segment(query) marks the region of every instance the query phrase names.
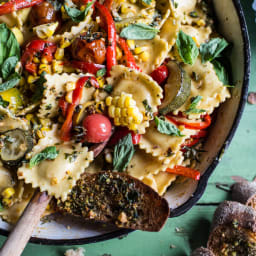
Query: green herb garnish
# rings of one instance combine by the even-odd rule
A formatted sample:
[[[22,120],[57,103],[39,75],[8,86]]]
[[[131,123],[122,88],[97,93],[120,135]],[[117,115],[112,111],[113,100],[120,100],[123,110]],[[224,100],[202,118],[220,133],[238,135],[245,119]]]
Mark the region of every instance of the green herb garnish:
[[[101,77],[105,76],[106,72],[106,69],[105,68],[101,68],[103,69],[98,70],[96,74],[96,77]]]
[[[41,162],[45,160],[53,160],[58,156],[59,152],[60,151],[57,151],[55,146],[51,146],[44,149],[44,150],[32,157],[29,163],[29,167],[31,168],[37,165]]]
[[[156,36],[159,31],[159,30],[151,26],[139,23],[135,24],[132,24],[122,29],[120,36],[127,39],[138,40],[148,40],[152,39]]]
[[[121,139],[119,141],[115,146],[114,150],[113,165],[113,169],[118,171],[121,172],[127,167],[135,152],[131,134],[129,133],[128,135]]]
[[[9,106],[9,102],[4,100],[3,99],[1,95],[0,98],[0,106],[4,107],[5,108]]]
[[[157,128],[157,129],[160,133],[165,134],[172,136],[182,137],[183,136],[178,128],[173,124],[160,118],[159,119],[156,115],[155,120],[155,121]]]
[[[176,45],[180,56],[183,62],[187,64],[193,65],[199,53],[199,51],[194,40],[193,41],[192,37],[184,33],[184,32],[180,30],[176,41]]]
[[[221,62],[217,61],[218,60],[213,60],[211,63],[213,64],[215,72],[217,76],[222,83],[227,86],[228,84],[230,88],[231,87],[233,86],[229,85],[229,77],[228,73],[226,69]]]
[[[200,101],[202,100],[202,96],[197,96],[193,98],[191,98],[191,103],[188,108],[189,109],[184,112],[187,114],[197,114],[206,112],[206,111],[202,109],[198,109],[196,108],[199,102]]]

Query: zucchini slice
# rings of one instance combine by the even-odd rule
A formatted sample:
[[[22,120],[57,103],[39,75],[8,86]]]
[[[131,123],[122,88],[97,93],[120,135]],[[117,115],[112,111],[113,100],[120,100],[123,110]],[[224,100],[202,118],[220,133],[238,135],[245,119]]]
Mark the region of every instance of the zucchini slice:
[[[169,72],[169,76],[166,84],[165,85],[164,90],[165,94],[164,99],[160,107],[159,112],[160,114],[164,115],[177,109],[183,105],[186,101],[190,95],[191,87],[191,80],[189,76],[183,68],[179,64],[174,61],[169,61],[167,65]]]
[[[31,135],[28,132],[18,128],[16,129],[7,131],[7,132],[1,134],[1,149],[0,156],[2,161],[6,164],[11,166],[16,165],[24,158],[25,154],[29,152],[33,147],[33,139]]]

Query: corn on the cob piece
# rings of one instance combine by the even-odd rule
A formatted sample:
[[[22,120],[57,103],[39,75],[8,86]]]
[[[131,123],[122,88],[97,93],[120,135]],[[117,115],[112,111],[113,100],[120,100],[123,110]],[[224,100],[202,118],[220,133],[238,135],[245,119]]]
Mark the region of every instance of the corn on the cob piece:
[[[140,109],[136,106],[136,102],[132,99],[132,95],[123,92],[120,97],[119,95],[113,98],[114,97],[108,96],[105,101],[107,106],[108,106],[108,115],[112,118],[114,119],[114,124],[117,126],[121,125],[122,126],[126,126],[131,130],[137,130],[138,126],[143,120],[143,114],[138,110]]]
[[[13,187],[9,187],[5,189],[4,189],[2,193],[1,192],[2,197],[6,199],[10,199],[15,193],[15,191]]]

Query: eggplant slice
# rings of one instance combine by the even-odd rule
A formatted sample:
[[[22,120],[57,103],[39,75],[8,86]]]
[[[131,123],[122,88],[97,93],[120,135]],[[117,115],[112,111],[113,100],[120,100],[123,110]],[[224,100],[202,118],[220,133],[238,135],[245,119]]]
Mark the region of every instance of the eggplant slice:
[[[10,130],[1,134],[1,150],[0,155],[1,159],[5,164],[13,166],[19,164],[19,163],[25,156],[28,152],[32,150],[33,146],[33,139],[30,133],[27,131],[18,128],[16,129]]]
[[[60,198],[57,202],[57,208],[63,212],[74,216],[81,217],[85,220],[90,220],[112,224],[122,228],[137,229],[147,231],[159,231],[165,223],[169,215],[169,206],[167,201],[156,193],[154,190],[140,181],[124,173],[110,172],[101,172],[92,174],[84,173],[80,180],[78,180],[77,185],[73,188],[66,201],[62,202]]]
[[[181,65],[174,61],[169,61],[167,65],[169,73],[169,76],[164,88],[164,90],[165,94],[164,99],[160,107],[159,112],[160,114],[165,115],[170,112],[172,112],[177,109],[181,107],[186,101],[190,95],[191,89],[191,80],[189,76],[186,72],[181,66]]]

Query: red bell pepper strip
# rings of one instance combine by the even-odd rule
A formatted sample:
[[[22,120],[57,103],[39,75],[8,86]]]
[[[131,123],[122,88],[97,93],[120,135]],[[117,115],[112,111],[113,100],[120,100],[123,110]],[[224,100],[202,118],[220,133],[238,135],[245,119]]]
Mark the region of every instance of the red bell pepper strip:
[[[126,64],[128,68],[134,69],[141,72],[142,70],[137,65],[131,51],[130,51],[125,39],[121,38],[119,38],[118,43],[124,52],[126,59]]]
[[[191,136],[191,138],[196,138],[197,139],[206,137],[207,133],[207,131],[205,130],[201,130],[196,134]]]
[[[53,55],[57,48],[55,44],[54,43],[43,40],[41,40],[37,39],[39,40],[34,40],[32,41],[27,45],[21,58],[21,62],[23,66],[27,71],[31,73],[35,73],[37,68],[37,66],[34,62],[33,64],[33,58],[37,53],[41,54],[50,62],[52,61]]]
[[[163,85],[164,83],[167,79],[169,75],[169,71],[166,65],[162,65],[160,66],[153,71],[150,76],[160,85]]]
[[[59,101],[58,104],[58,105],[61,110],[63,116],[65,117],[67,113],[68,105],[69,105],[67,101],[65,101],[65,96],[62,96]]]
[[[107,7],[109,11],[111,11],[111,7],[112,7],[113,0],[105,0],[104,2],[104,6],[106,6]]]
[[[203,116],[204,121],[196,122],[187,122],[183,120],[182,121],[180,117],[172,116],[165,116],[176,125],[183,125],[188,129],[193,129],[197,130],[205,129],[210,126],[211,122],[211,118],[210,115],[207,114]]]
[[[111,71],[112,67],[113,66],[117,64],[116,53],[116,30],[114,21],[112,16],[109,10],[103,5],[98,2],[95,2],[95,6],[98,10],[101,18],[104,22],[108,37],[108,42],[106,55],[107,63],[107,76],[109,76]]]
[[[81,70],[86,73],[86,72],[96,75],[97,71],[106,67],[103,65],[91,63],[89,63],[81,61],[71,61],[71,65],[75,68],[77,68]]]
[[[132,141],[134,145],[137,145],[140,141],[141,136],[140,134],[136,134],[132,131],[125,127],[118,127],[117,129],[109,141],[108,144],[110,146],[116,145],[120,139],[121,139],[130,133],[132,137]]]
[[[77,105],[79,104],[82,98],[83,92],[83,88],[86,82],[89,80],[92,82],[92,80],[95,84],[97,81],[94,77],[87,76],[83,77],[82,77],[77,81],[75,90],[73,92],[72,99],[72,103],[68,105],[68,107],[66,113],[66,118],[64,123],[62,127],[61,126],[60,136],[61,140],[65,141],[69,141],[71,136],[70,137],[70,133],[72,126],[72,120],[73,114]]]
[[[178,175],[187,177],[198,181],[200,178],[200,172],[191,168],[180,166],[176,165],[176,166],[173,167],[175,168],[167,168],[166,171],[167,172],[169,173]]]
[[[0,6],[0,15],[2,15],[10,13],[24,8],[31,7],[44,1],[45,0],[12,0],[14,1],[7,2],[1,5]]]

